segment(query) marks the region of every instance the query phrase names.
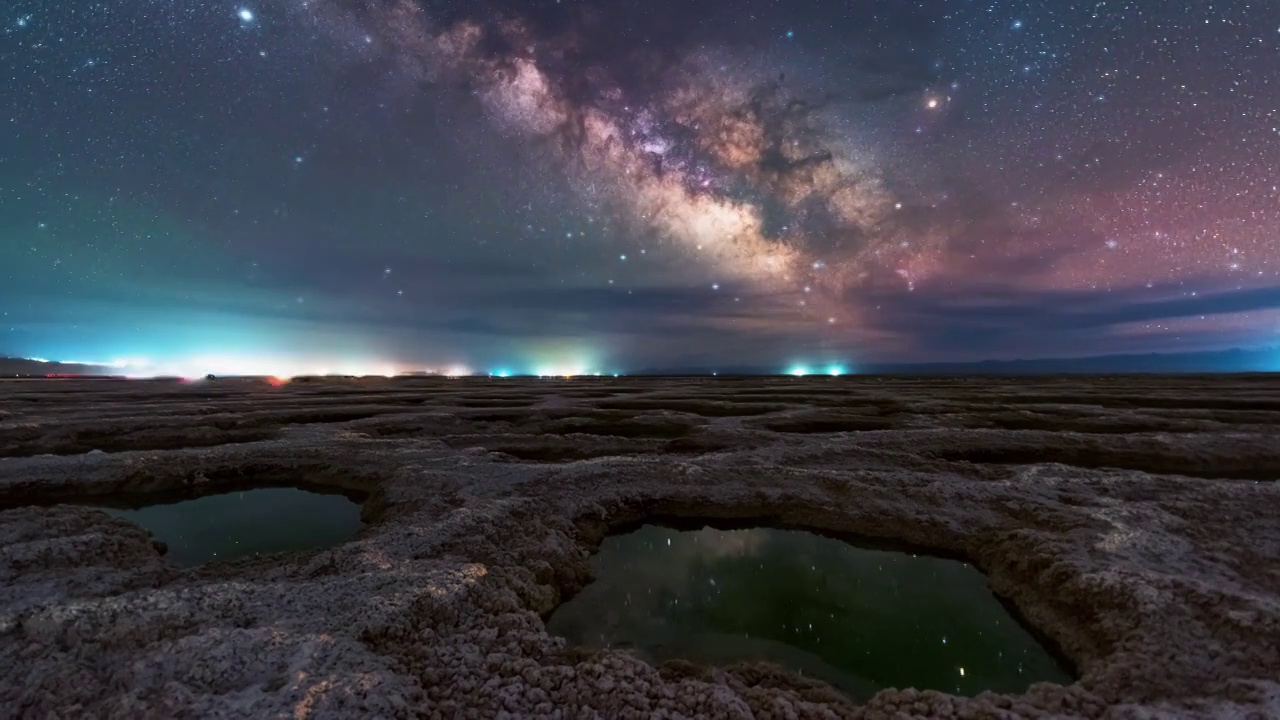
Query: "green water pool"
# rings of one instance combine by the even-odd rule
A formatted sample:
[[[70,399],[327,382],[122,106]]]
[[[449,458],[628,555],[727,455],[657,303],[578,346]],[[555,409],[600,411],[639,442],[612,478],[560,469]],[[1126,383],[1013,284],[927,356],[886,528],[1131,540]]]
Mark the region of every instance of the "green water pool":
[[[361,527],[360,505],[343,495],[314,492],[288,487],[257,489],[206,496],[194,499],[133,509],[101,508],[106,512],[129,520],[150,531],[155,538],[168,546],[167,557],[176,564],[188,567],[215,561],[225,561],[267,553],[303,551],[337,545],[351,539]]]
[[[629,648],[653,663],[675,658],[715,665],[765,660],[831,684],[862,701],[885,687],[911,687],[971,696],[986,690],[1018,694],[1040,680],[1068,684],[1073,680],[1065,667],[1022,626],[988,588],[981,573],[966,563],[921,555],[860,548],[835,539],[799,531],[768,529],[682,531],[647,525],[632,533],[607,538],[593,561],[594,581],[548,617],[548,630],[580,646]]]

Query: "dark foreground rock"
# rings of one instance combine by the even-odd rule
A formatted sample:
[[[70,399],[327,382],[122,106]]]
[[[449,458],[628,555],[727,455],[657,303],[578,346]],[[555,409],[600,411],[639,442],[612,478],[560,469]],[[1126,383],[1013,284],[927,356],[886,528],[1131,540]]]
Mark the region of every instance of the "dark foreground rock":
[[[1280,382],[1265,378],[978,380],[815,379],[758,380],[336,380],[278,386],[233,378],[196,384],[125,382],[0,384],[7,415],[0,424],[0,713],[6,717],[863,717],[1280,717],[1280,450]],[[964,697],[891,689],[858,706],[824,685],[761,664],[713,669],[680,662],[653,667],[622,651],[585,652],[546,634],[540,618],[589,580],[589,553],[610,529],[654,518],[756,521],[902,543],[968,558],[1080,671],[1075,686],[1036,685],[1024,695]],[[72,503],[129,502],[293,482],[367,492],[366,528],[354,542],[324,551],[177,570],[139,527]]]

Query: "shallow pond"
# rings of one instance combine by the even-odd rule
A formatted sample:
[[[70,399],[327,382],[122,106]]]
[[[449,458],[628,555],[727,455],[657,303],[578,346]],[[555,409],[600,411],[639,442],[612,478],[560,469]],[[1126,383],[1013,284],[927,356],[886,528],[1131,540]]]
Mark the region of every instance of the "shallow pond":
[[[176,564],[188,567],[215,560],[224,561],[266,553],[302,551],[337,545],[351,539],[361,527],[360,505],[343,495],[311,492],[295,488],[264,488],[208,496],[173,503],[152,505],[136,509],[101,508],[106,512],[129,520],[150,531],[155,538],[168,546],[167,557]]]
[[[585,647],[629,647],[651,662],[677,658],[715,665],[765,660],[830,683],[860,701],[887,687],[931,689],[971,696],[986,690],[1017,693],[1040,681],[1073,682],[1065,668],[1016,620],[986,586],[984,576],[969,564],[921,555],[866,549],[806,532],[769,529],[681,531],[647,525],[632,533],[607,538],[592,562],[596,580],[550,615],[547,630]]]

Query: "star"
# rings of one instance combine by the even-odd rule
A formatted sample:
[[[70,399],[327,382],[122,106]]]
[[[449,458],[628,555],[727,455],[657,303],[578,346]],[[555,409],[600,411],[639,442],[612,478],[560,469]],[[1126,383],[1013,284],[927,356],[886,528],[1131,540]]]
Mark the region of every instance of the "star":
[[[177,3],[179,12],[128,11],[128,32],[94,34],[102,2],[11,0],[1,21],[16,53],[3,75],[17,90],[0,122],[22,151],[8,154],[0,204],[14,207],[13,242],[0,242],[0,304],[27,312],[17,345],[112,343],[168,319],[104,327],[100,341],[67,329],[105,296],[127,287],[158,303],[157,319],[202,311],[194,291],[234,298],[240,280],[218,268],[248,269],[263,304],[281,316],[239,317],[265,345],[284,341],[271,329],[312,313],[323,337],[373,341],[365,313],[396,309],[405,361],[439,352],[481,366],[487,339],[443,331],[461,319],[520,311],[520,343],[560,335],[568,323],[586,345],[635,312],[644,354],[732,354],[747,367],[769,362],[761,337],[802,347],[876,337],[858,352],[912,362],[982,354],[1107,352],[1122,342],[1160,353],[1175,345],[1173,331],[1140,336],[1103,327],[1141,297],[1176,296],[1194,278],[1201,304],[1220,303],[1221,339],[1205,330],[1198,344],[1274,342],[1274,319],[1247,319],[1227,292],[1259,292],[1280,282],[1280,180],[1280,92],[1264,59],[1280,36],[1250,0],[1144,5],[1142,22],[1118,21],[1132,2],[1095,13],[1096,0],[1021,3],[906,3],[911,22],[882,22],[871,37],[840,28],[875,21],[892,3],[757,3],[745,14],[730,0],[705,0],[754,27],[757,49],[712,23],[689,23],[676,34],[664,23],[596,2],[589,23],[607,33],[611,44],[578,43],[588,20],[566,12],[556,32],[529,3],[506,3],[511,17],[498,21],[465,2],[445,14],[415,11],[433,3],[298,0]],[[1097,307],[1098,327],[1036,322],[1015,334],[1010,314],[986,309],[986,293],[1014,307],[1040,307],[1047,291]],[[728,317],[695,317],[676,300],[711,288],[702,305]],[[200,81],[173,86],[165,68],[189,68]],[[662,314],[687,312],[689,319],[668,335]],[[1188,75],[1176,59],[1198,48],[1196,69]],[[147,98],[145,122],[121,113]],[[407,297],[404,285],[423,289],[413,304],[385,300]],[[596,299],[588,314],[573,305],[584,296]],[[699,323],[731,336],[719,344]],[[84,8],[45,15],[33,7]],[[464,104],[447,88],[469,88]],[[940,309],[944,294],[961,310]]]

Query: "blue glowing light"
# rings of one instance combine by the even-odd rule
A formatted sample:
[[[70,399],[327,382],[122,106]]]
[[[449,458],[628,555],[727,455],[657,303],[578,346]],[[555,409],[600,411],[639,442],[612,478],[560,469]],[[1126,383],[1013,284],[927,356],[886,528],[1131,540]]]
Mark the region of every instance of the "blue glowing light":
[[[809,370],[806,366],[798,365],[788,369],[788,374],[798,377],[802,377],[809,374]]]
[[[847,372],[844,367],[839,365],[832,365],[827,369],[828,374],[832,376],[839,376],[843,375]]]
[[[501,378],[509,378],[511,375],[510,371],[505,369],[498,369],[493,372],[492,375]]]

